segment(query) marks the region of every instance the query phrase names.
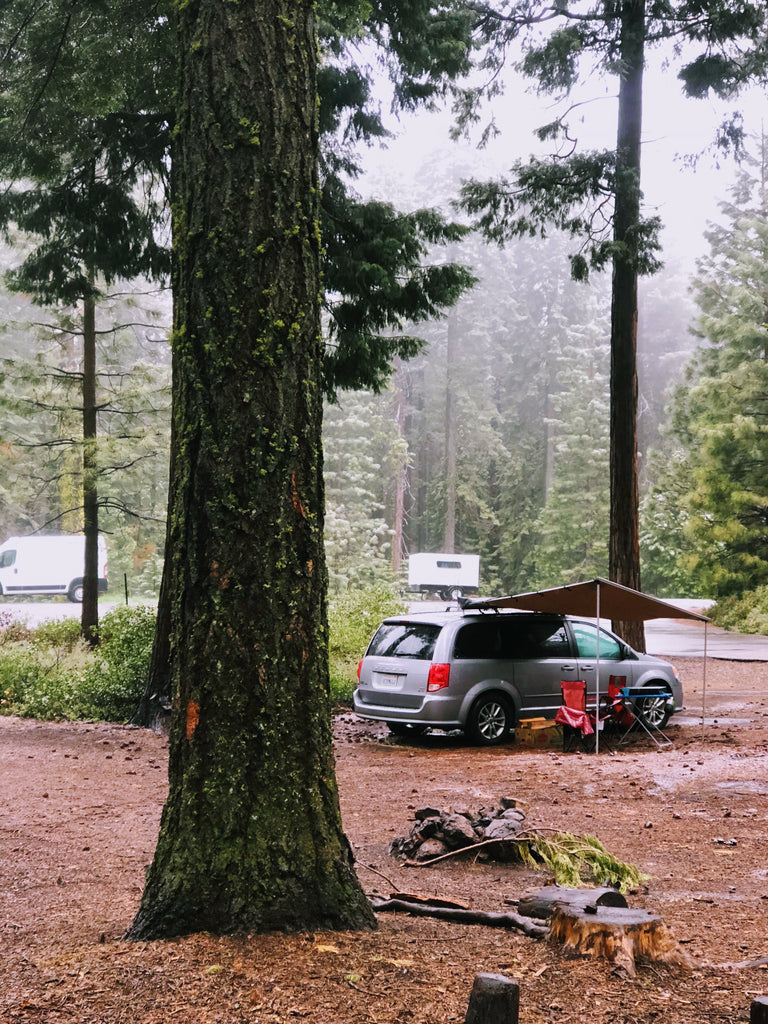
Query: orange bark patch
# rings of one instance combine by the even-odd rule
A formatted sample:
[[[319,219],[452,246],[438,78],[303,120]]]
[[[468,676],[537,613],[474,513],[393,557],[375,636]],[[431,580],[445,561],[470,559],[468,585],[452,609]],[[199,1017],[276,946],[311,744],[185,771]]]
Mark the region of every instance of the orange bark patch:
[[[292,500],[294,509],[302,518],[306,518],[306,512],[300,497],[297,484],[296,473],[294,472],[291,479],[292,495]]]
[[[198,704],[194,701],[190,700],[187,706],[186,719],[186,737],[188,741],[192,740],[199,721],[199,715],[200,709]]]

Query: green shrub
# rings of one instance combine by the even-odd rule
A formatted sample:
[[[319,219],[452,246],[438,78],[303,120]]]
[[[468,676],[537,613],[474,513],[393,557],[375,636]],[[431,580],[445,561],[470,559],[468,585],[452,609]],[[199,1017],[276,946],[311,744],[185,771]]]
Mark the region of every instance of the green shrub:
[[[150,608],[119,608],[105,615],[100,622],[101,646],[93,652],[80,640],[78,620],[48,621],[11,641],[0,632],[0,713],[50,720],[69,719],[124,721],[131,715],[144,688],[154,636],[155,614]]]
[[[329,653],[331,698],[337,702],[350,702],[355,686],[357,667],[375,630],[383,619],[389,616],[403,613],[407,608],[393,586],[378,584],[373,586],[357,590],[349,590],[333,598],[329,605]]]
[[[36,646],[59,648],[63,650],[73,650],[81,643],[81,624],[79,618],[71,617],[57,620],[53,619],[45,620],[31,631],[31,638]]]
[[[119,608],[105,615],[99,624],[100,644],[86,670],[78,693],[80,717],[112,721],[125,721],[130,717],[143,691],[147,676],[154,635],[156,614],[153,609],[140,606]]]
[[[79,699],[78,693],[89,652],[83,643],[63,654],[59,649],[21,640],[17,644],[0,646],[0,709],[2,713],[47,720],[73,719],[78,717]]]
[[[764,585],[742,595],[725,598],[712,607],[708,612],[714,623],[723,628],[743,633],[768,634],[768,586]]]

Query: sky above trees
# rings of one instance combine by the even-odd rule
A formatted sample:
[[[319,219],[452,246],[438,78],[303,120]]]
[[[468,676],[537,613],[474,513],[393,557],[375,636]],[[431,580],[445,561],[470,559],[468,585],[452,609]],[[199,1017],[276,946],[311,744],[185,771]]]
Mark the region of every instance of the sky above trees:
[[[661,54],[652,54],[644,80],[643,187],[647,202],[662,219],[663,258],[689,272],[705,245],[703,235],[709,220],[719,219],[718,204],[733,181],[737,170],[735,161],[709,150],[720,122],[733,109],[743,110],[747,130],[759,132],[765,106],[765,93],[758,88],[749,89],[739,100],[729,103],[712,98],[694,101],[683,97],[674,72],[664,67]],[[363,155],[364,177],[358,184],[364,194],[380,195],[384,189],[391,199],[393,186],[406,195],[426,164],[442,164],[455,160],[467,166],[469,174],[494,173],[535,152],[545,154],[548,147],[534,138],[534,129],[552,116],[552,111],[568,104],[536,96],[519,78],[509,71],[505,93],[488,109],[501,133],[484,148],[478,148],[479,130],[470,139],[450,140],[452,113],[448,110],[385,117],[385,123],[395,137],[383,148],[370,149]],[[579,94],[579,140],[588,146],[611,146],[615,144],[615,83],[597,80]],[[391,98],[385,82],[378,83],[382,108],[386,111]],[[449,202],[453,195],[447,191],[433,196],[433,202]],[[689,158],[699,155],[694,168]]]

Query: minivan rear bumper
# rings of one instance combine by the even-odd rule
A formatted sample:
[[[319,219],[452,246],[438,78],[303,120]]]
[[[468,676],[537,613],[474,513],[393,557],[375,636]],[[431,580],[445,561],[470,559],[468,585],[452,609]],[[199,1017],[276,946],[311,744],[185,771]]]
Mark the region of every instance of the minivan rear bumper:
[[[371,720],[396,723],[425,725],[437,728],[462,728],[464,724],[459,717],[462,702],[454,697],[445,697],[438,694],[425,696],[417,708],[407,708],[373,703],[363,700],[359,689],[353,694],[353,710],[358,717]]]

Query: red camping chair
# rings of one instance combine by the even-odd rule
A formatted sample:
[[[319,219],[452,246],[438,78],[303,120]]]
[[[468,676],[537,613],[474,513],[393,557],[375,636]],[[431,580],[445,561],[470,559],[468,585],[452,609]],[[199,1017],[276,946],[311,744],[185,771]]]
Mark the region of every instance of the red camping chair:
[[[627,677],[611,675],[609,679],[608,690],[608,716],[617,726],[625,730],[624,736],[634,725],[636,720],[625,699],[622,691],[627,685]]]
[[[568,752],[575,749],[582,750],[594,749],[594,729],[593,718],[586,710],[586,682],[582,680],[561,680],[562,704],[555,715],[555,722],[562,726],[563,734],[563,751]]]

